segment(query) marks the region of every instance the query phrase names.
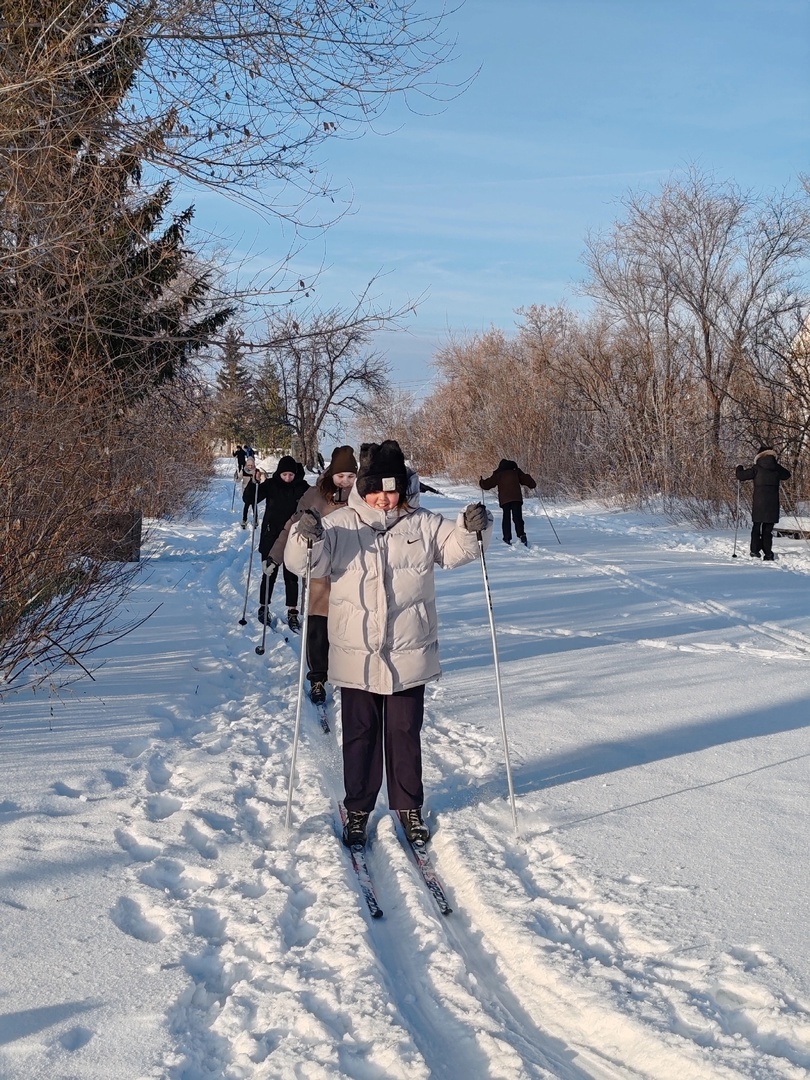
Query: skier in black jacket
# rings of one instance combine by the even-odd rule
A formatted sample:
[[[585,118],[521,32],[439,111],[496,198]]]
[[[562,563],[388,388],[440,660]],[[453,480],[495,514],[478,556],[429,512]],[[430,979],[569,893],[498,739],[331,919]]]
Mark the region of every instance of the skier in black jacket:
[[[237,467],[238,475],[242,476],[247,456],[248,456],[245,450],[241,444],[237,444],[236,448],[232,455],[237,459]]]
[[[304,467],[290,456],[285,455],[280,460],[274,473],[260,482],[255,496],[257,502],[265,501],[265,508],[259,542],[259,551],[262,558],[263,571],[260,588],[260,606],[258,612],[259,621],[264,622],[269,616],[268,610],[279,569],[278,565],[269,559],[270,550],[289,519],[295,512],[300,498],[309,487],[304,478]],[[298,607],[298,577],[283,567],[288,624],[292,630],[298,630],[300,626]],[[244,494],[245,502],[252,505],[254,497],[254,485],[252,480]]]
[[[779,521],[780,515],[779,486],[780,481],[790,479],[791,472],[778,463],[775,450],[771,447],[764,445],[759,448],[752,467],[746,468],[740,464],[736,468],[736,477],[738,481],[753,480],[752,521],[750,556],[759,558],[760,553],[765,561],[774,561],[772,542],[773,526]]]

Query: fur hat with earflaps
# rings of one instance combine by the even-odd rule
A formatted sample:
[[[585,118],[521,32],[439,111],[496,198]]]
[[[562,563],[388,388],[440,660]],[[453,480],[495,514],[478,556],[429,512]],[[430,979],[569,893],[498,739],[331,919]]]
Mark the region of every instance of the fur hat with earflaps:
[[[402,499],[406,497],[408,482],[407,470],[403,453],[396,440],[386,440],[380,444],[374,443],[363,443],[360,450],[360,462],[355,486],[359,494],[364,497],[369,494],[380,491],[389,492],[398,491]]]

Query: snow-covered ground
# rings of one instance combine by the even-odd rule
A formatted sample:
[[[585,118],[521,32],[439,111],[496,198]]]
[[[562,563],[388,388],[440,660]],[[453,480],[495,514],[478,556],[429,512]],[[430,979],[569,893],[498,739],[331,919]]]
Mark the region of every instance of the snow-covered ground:
[[[489,629],[480,565],[437,575],[445,677],[428,688],[424,743],[431,845],[455,912],[440,916],[381,802],[373,819],[370,864],[386,917],[372,923],[337,835],[335,800],[341,791],[336,734],[324,735],[308,702],[304,711],[291,832],[284,829],[300,640],[269,632],[263,657],[252,595],[247,628],[239,627],[250,538],[230,509],[232,464],[223,461],[205,516],[187,525],[155,526],[129,616],[161,607],[145,625],[109,648],[104,669],[60,696],[19,696],[2,705],[0,821],[0,1073],[5,1080],[207,1080],[211,1078],[507,1078],[698,1080],[810,1076],[810,966],[808,836],[810,737],[810,545],[777,539],[778,562],[767,565],[748,559],[744,533],[734,561],[731,532],[700,534],[657,517],[585,504],[547,505],[560,544],[536,500],[526,503],[530,548],[506,548],[496,537],[488,555],[520,829],[514,836],[505,776]],[[423,498],[426,506],[453,515],[477,493],[433,482],[447,494]]]

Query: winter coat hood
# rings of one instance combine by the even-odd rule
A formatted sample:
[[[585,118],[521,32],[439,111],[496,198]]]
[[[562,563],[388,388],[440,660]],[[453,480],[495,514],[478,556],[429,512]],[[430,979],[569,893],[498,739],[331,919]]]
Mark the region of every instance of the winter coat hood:
[[[776,463],[776,452],[773,448],[761,447],[754,459],[755,464],[766,467],[774,467]]]

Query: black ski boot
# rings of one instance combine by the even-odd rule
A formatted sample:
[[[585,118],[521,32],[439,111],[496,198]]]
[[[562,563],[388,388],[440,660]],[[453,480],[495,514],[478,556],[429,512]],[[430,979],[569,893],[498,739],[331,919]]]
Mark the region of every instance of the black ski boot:
[[[430,833],[428,828],[422,820],[420,808],[398,811],[399,818],[409,842],[421,842],[426,843],[430,837]]]
[[[347,811],[347,819],[343,831],[343,842],[348,848],[357,845],[365,846],[367,839],[367,826],[370,813],[363,811]]]
[[[518,538],[519,538],[520,542],[525,546],[528,546],[528,542],[526,534],[524,533],[525,534],[520,534]]]
[[[260,623],[270,625],[270,616],[266,605],[261,605],[258,609],[257,618]]]
[[[287,612],[287,621],[289,629],[294,632],[300,631],[300,622],[298,608],[289,608]]]
[[[310,690],[310,700],[313,704],[318,705],[324,704],[326,700],[326,693],[323,681],[313,681]]]

